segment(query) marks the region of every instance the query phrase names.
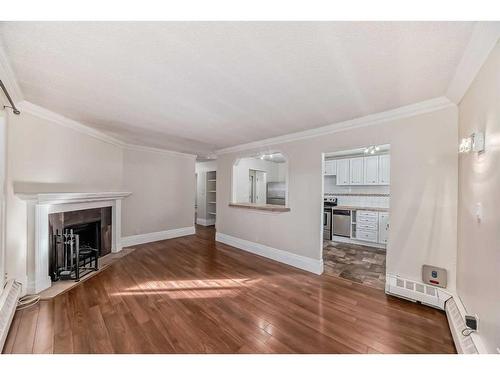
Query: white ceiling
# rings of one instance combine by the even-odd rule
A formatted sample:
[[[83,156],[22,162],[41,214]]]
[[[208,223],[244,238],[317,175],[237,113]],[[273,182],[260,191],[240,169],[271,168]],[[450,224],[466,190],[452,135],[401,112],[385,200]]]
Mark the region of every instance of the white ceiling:
[[[113,22],[8,22],[0,24],[0,32],[8,58],[26,100],[106,132],[126,142],[200,154],[235,145],[322,126],[410,104],[444,95],[472,33],[474,24],[469,22]]]

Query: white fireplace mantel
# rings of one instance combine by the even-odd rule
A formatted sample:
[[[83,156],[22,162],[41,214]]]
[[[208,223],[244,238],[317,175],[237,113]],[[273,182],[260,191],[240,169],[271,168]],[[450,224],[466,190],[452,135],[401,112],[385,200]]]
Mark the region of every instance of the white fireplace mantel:
[[[111,248],[112,252],[121,252],[121,200],[129,196],[131,192],[105,192],[61,193],[19,193],[15,195],[27,202],[27,252],[28,267],[27,272],[28,282],[27,293],[37,293],[51,286],[51,281],[49,275],[49,214],[54,213],[108,207],[112,207],[112,239]]]

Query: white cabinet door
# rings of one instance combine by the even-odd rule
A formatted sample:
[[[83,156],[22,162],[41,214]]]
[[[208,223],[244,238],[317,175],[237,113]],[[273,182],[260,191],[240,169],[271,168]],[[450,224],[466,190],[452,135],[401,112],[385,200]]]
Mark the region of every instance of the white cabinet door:
[[[362,185],[364,182],[364,158],[362,157],[357,157],[359,158],[354,158],[350,159],[350,184],[353,185]]]
[[[364,158],[364,185],[379,185],[379,156],[370,156]]]
[[[337,160],[332,160],[331,162],[330,169],[331,175],[336,175],[337,173]]]
[[[348,159],[340,159],[338,160],[337,161],[337,185],[349,185],[350,183],[350,160]]]
[[[390,183],[390,155],[386,154],[388,155],[381,155],[379,156],[378,169],[378,174],[379,184],[382,185],[389,185]]]
[[[337,163],[337,161],[335,160],[325,160],[325,167],[324,174],[327,175],[336,175]]]
[[[389,228],[389,214],[385,212],[379,212],[379,239],[379,243],[386,244],[387,244]]]

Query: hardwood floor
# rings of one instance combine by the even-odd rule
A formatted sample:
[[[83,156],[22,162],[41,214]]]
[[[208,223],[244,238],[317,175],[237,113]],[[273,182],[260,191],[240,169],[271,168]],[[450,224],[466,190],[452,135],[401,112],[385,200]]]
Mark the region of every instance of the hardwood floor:
[[[318,276],[215,242],[213,228],[198,227],[196,235],[137,246],[137,250],[113,264],[109,268],[66,293],[16,314],[4,349],[5,353],[453,353],[455,350],[444,312],[385,295],[382,291],[328,275]]]

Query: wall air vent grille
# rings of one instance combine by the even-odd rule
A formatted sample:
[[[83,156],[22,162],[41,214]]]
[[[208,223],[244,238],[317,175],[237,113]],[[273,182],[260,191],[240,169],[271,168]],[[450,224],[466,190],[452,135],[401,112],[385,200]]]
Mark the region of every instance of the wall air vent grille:
[[[430,295],[431,296],[435,296],[436,294],[436,288],[434,287],[426,286],[426,294]]]
[[[406,289],[413,290],[414,290],[415,284],[416,283],[407,280],[406,283]]]

